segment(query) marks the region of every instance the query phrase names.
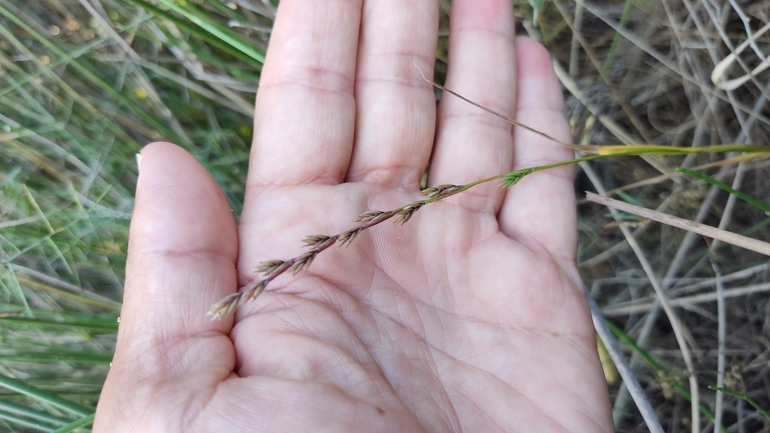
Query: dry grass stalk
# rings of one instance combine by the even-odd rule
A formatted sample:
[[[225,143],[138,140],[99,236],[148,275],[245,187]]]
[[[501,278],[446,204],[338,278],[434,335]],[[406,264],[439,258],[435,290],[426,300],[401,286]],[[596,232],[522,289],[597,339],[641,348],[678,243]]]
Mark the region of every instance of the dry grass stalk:
[[[605,197],[600,196],[587,191],[586,196],[589,201],[600,204],[637,215],[652,220],[706,236],[710,238],[719,240],[724,242],[770,256],[770,243],[761,241],[706,225],[689,220],[677,217]]]
[[[465,185],[442,185],[425,189],[421,192],[425,199],[419,200],[389,211],[367,211],[360,214],[356,220],[362,224],[335,235],[313,235],[306,237],[303,241],[309,250],[298,256],[288,260],[268,260],[257,265],[255,269],[265,277],[261,279],[254,279],[248,283],[237,292],[224,298],[212,307],[208,314],[213,320],[218,320],[231,314],[238,308],[250,300],[257,298],[264,290],[270,282],[288,270],[294,275],[306,271],[318,254],[336,244],[345,247],[349,246],[360,233],[376,225],[395,217],[394,224],[406,224],[418,210],[426,205],[455,195],[479,184],[503,178],[503,186],[511,186],[531,171],[526,170],[512,177],[501,175],[479,180]]]

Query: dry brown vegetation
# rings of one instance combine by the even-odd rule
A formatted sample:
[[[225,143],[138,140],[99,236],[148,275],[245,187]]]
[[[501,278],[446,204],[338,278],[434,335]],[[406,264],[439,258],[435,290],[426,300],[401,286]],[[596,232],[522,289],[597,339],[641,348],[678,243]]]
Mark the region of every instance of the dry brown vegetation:
[[[770,407],[769,344],[768,257],[691,233],[625,215],[613,220],[605,207],[583,202],[579,205],[581,242],[579,265],[587,285],[606,316],[661,363],[665,371],[657,371],[627,348],[637,375],[666,431],[690,431],[693,421],[688,400],[667,383],[673,379],[688,389],[688,368],[671,326],[674,319],[681,328],[698,386],[699,402],[721,416],[722,425],[730,431],[752,432],[766,429],[768,420],[741,399],[717,394],[706,386],[723,386],[749,395],[763,407]],[[595,143],[651,143],[682,147],[700,147],[723,143],[751,143],[767,145],[770,122],[767,109],[770,73],[762,72],[733,90],[720,90],[710,78],[715,67],[770,20],[770,3],[762,2],[633,1],[625,2],[546,2],[534,26],[531,15],[523,16],[524,27],[546,44],[563,70],[560,76],[567,90],[568,112],[577,140]],[[680,157],[621,158],[583,164],[576,192],[614,190],[625,201],[762,240],[770,239],[769,216],[762,210],[697,179],[673,172],[675,167],[710,166],[702,171],[768,204],[768,162],[762,159],[721,165],[730,155],[704,155]],[[612,386],[617,429],[625,431],[646,431],[622,384]],[[743,51],[725,75],[723,81],[747,75],[770,51],[766,33]],[[676,317],[667,317],[655,301],[654,283],[661,287]],[[628,246],[628,234],[640,244],[636,252]],[[741,13],[749,19],[749,29],[745,28]],[[701,415],[701,429],[710,423]],[[640,263],[649,262],[647,271]]]

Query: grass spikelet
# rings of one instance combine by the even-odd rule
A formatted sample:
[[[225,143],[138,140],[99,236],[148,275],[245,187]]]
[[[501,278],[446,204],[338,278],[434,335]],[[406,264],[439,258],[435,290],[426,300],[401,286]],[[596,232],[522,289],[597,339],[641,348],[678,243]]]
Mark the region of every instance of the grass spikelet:
[[[278,275],[282,273],[287,269],[292,266],[292,263],[288,261],[276,260],[269,260],[259,263],[255,268],[257,271],[262,273],[269,277],[270,276]]]
[[[337,241],[337,237],[332,236],[320,235],[311,235],[303,240],[307,247],[317,249],[324,249],[332,245]]]
[[[217,321],[233,313],[243,302],[246,297],[241,294],[245,292],[239,292],[230,295],[224,298],[215,304],[207,314],[213,320]]]
[[[500,186],[504,188],[509,188],[516,184],[523,178],[527,175],[535,171],[535,169],[531,168],[529,169],[517,170],[506,174]]]
[[[342,233],[339,237],[340,246],[345,247],[349,246],[358,235],[362,232],[364,228],[363,226],[360,226]]]
[[[319,252],[319,250],[315,249],[306,252],[296,258],[294,262],[290,268],[291,274],[295,275],[306,270],[311,264]]]
[[[397,219],[393,223],[403,225],[411,219],[415,212],[428,203],[425,201],[418,201],[405,206],[399,210]]]
[[[457,193],[462,191],[463,185],[458,185],[447,184],[434,187],[427,188],[421,191],[421,194],[426,197],[432,199],[439,199],[443,197]]]
[[[217,321],[235,312],[235,310],[250,300],[256,299],[264,290],[271,280],[269,277],[261,280],[254,280],[248,284],[239,292],[229,295],[218,302],[213,306],[207,314],[213,320]]]
[[[362,222],[376,224],[387,219],[388,219],[394,215],[393,211],[388,212],[380,211],[368,211],[363,213],[358,216],[357,222]]]

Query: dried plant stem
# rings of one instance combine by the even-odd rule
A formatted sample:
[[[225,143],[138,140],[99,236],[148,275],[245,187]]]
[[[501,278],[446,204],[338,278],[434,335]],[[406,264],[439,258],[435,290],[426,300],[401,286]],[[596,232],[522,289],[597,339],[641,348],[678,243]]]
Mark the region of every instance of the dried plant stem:
[[[520,122],[471,100],[454,91],[443,86],[427,78],[419,67],[415,65],[425,81],[435,88],[448,93],[515,126],[525,129],[563,146],[579,151],[611,156],[632,155],[638,156],[649,155],[684,155],[706,153],[744,152],[751,153],[770,153],[770,148],[763,146],[759,146],[740,144],[726,144],[698,147],[674,147],[662,145],[646,144],[630,144],[634,141],[629,139],[626,145],[579,145],[560,141],[552,136]]]
[[[656,414],[634,374],[632,369],[618,345],[617,341],[604,318],[600,309],[591,295],[588,289],[584,286],[585,291],[595,329],[611,357],[611,358],[628,389],[647,426],[648,430],[653,433],[663,433],[664,431]]]
[[[770,256],[770,243],[729,232],[720,229],[670,215],[633,205],[620,201],[600,196],[589,192],[586,196],[589,201],[593,202],[634,214],[642,217],[669,225],[728,243],[737,246],[751,250],[765,255]]]

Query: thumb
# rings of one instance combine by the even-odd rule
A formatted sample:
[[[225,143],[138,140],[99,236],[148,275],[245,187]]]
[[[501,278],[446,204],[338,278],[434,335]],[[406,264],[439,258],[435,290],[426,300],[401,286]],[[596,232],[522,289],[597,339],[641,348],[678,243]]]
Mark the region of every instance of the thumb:
[[[235,361],[234,351],[228,335],[232,326],[232,318],[213,323],[205,314],[214,303],[237,289],[236,265],[238,244],[234,220],[228,203],[221,190],[209,173],[186,151],[171,143],[153,143],[142,150],[135,208],[131,224],[124,300],[115,356],[99,404],[97,424],[120,412],[126,396],[139,387],[171,381],[177,378],[199,376],[202,371],[213,381],[223,381],[232,371]]]

